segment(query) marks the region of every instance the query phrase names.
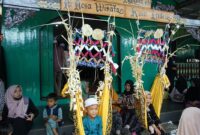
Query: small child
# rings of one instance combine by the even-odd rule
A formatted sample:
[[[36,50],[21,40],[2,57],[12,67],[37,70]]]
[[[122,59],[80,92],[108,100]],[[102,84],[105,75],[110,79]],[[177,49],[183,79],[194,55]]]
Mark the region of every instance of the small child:
[[[87,114],[83,119],[83,123],[85,134],[86,135],[102,135],[102,121],[101,117],[97,115],[98,111],[98,103],[96,99],[94,98],[88,98],[85,102],[86,114]]]
[[[45,121],[45,123],[47,135],[59,135],[58,131],[58,127],[62,122],[63,117],[62,115],[62,111],[61,106],[60,108],[57,104],[57,95],[54,93],[50,93],[47,98],[47,104],[46,108],[43,111],[43,117]]]
[[[9,125],[9,123],[5,121],[1,121],[0,124],[0,135],[12,135],[13,131],[13,129],[11,125],[10,123]]]

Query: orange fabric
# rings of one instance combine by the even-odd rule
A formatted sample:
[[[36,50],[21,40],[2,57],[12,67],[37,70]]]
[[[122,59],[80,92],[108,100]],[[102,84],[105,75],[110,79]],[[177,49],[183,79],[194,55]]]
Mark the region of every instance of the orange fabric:
[[[119,97],[117,93],[113,88],[112,90],[112,101],[113,99],[112,109],[117,111],[120,112],[121,110],[121,109],[118,104],[115,103],[119,100]]]

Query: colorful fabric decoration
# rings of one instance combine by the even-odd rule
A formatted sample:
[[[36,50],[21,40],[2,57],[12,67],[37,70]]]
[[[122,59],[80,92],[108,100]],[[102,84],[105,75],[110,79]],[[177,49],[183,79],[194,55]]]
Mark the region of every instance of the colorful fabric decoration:
[[[81,44],[85,44],[89,46],[96,46],[100,45],[100,41],[98,39],[97,41],[92,39],[91,37],[87,37],[89,38],[85,41],[83,41],[85,40],[80,37],[78,37],[77,41],[75,38],[74,43],[74,45],[80,46]],[[108,43],[107,42],[103,42],[103,47],[109,46],[108,45]]]
[[[76,54],[77,55],[83,57],[91,56],[89,57],[92,58],[98,58],[96,57],[101,58],[105,57],[106,51],[106,49],[104,48],[99,48],[96,46],[89,46],[86,44],[84,44],[80,46],[76,46],[74,50],[75,50]],[[92,53],[92,51],[94,51],[97,53]],[[83,50],[85,50],[85,53],[83,53]]]
[[[84,24],[81,30],[76,29],[76,33],[75,34],[73,44],[74,42],[74,49],[76,56],[79,56],[81,61],[82,60],[84,59],[84,61],[78,62],[78,66],[97,67],[103,67],[103,63],[105,62],[107,53],[111,54],[111,56],[114,56],[113,49],[111,42],[107,41],[107,37],[106,32],[100,29],[95,29],[93,30],[90,25],[86,24]],[[118,65],[117,64],[113,62],[112,57],[107,57],[112,69],[113,73],[117,74],[116,73],[116,69],[118,68]],[[111,32],[107,34],[114,34]],[[101,61],[101,65],[100,63]]]
[[[136,52],[138,53],[139,57],[145,57],[145,62],[149,63],[156,63],[160,64],[164,63],[164,61],[166,56],[166,52],[168,45],[167,47],[168,39],[168,33],[163,31],[162,29],[158,29],[155,31],[151,30],[149,31],[141,30],[139,36],[138,40],[137,41]]]

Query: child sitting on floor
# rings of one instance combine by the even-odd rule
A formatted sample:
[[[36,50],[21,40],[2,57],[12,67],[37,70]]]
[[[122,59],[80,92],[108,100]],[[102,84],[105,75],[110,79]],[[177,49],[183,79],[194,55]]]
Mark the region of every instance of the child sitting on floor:
[[[147,91],[146,90],[146,94],[147,110],[147,114],[148,128],[150,132],[151,135],[163,135],[162,127],[160,125],[161,121],[160,123],[160,120],[156,114],[154,108],[152,104],[151,93]]]
[[[87,114],[83,119],[83,123],[85,134],[86,135],[102,135],[102,121],[101,117],[97,115],[98,111],[98,103],[96,99],[94,98],[88,98],[85,102],[86,114]]]
[[[59,135],[58,131],[58,127],[61,123],[62,125],[62,120],[63,118],[62,113],[62,109],[57,104],[57,95],[54,93],[50,93],[47,98],[47,105],[43,112],[43,117],[45,121],[45,123],[47,135]]]

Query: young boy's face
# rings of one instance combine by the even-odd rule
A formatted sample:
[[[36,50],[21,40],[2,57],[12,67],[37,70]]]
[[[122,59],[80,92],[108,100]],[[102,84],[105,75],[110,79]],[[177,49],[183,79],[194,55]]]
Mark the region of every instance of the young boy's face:
[[[47,103],[48,107],[52,107],[56,104],[56,100],[52,98],[48,98],[50,99],[47,99]]]
[[[130,91],[131,89],[131,87],[129,83],[125,84],[125,89],[126,91]]]
[[[97,116],[98,110],[98,105],[93,105],[86,107],[86,109],[87,113],[90,118],[95,118]]]

